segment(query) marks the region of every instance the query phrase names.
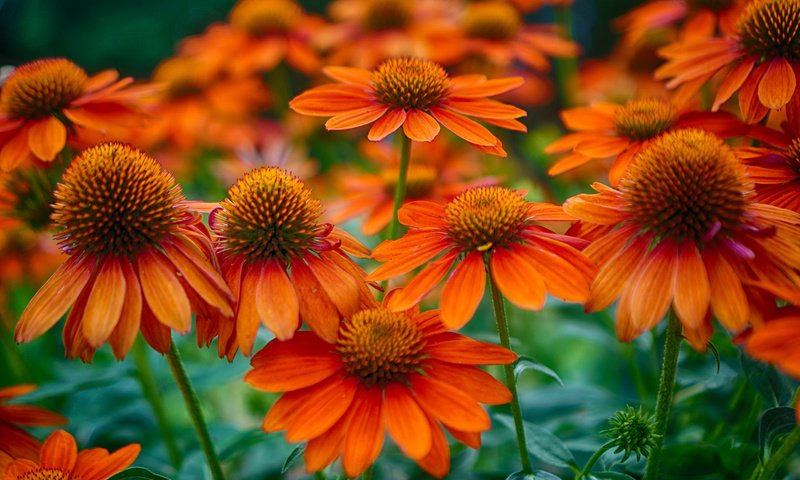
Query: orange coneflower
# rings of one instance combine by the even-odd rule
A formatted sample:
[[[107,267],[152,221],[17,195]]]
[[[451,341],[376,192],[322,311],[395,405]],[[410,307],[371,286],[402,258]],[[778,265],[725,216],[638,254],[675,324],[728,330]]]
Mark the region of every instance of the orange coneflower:
[[[317,116],[332,116],[325,125],[330,130],[344,130],[373,123],[367,138],[374,141],[381,140],[402,126],[404,134],[413,141],[430,142],[439,134],[441,124],[458,136],[481,149],[505,157],[500,140],[480,124],[466,117],[472,116],[491,124],[519,131],[527,131],[526,127],[515,119],[526,115],[525,111],[487,98],[510,90],[521,85],[522,79],[518,77],[487,80],[483,75],[467,75],[451,78],[439,64],[419,58],[396,58],[385,61],[374,71],[345,67],[327,67],[323,70],[328,76],[345,83],[319,86],[297,96],[290,103],[291,108],[300,113]]]
[[[0,388],[0,474],[4,466],[10,463],[15,459],[22,458],[33,460],[37,459],[41,443],[17,425],[36,426],[55,426],[67,423],[67,419],[61,415],[42,408],[28,405],[12,404],[6,404],[7,401],[32,392],[36,389],[36,385],[17,385],[8,387]]]
[[[64,147],[68,140],[79,139],[81,128],[91,131],[106,132],[122,124],[129,125],[140,119],[138,101],[144,96],[152,93],[153,88],[145,86],[128,87],[134,81],[130,78],[118,79],[117,71],[107,70],[91,77],[79,66],[64,58],[52,58],[38,60],[19,66],[4,82],[0,91],[0,170],[10,170],[34,157],[40,161],[51,162]]]
[[[380,171],[373,173],[355,173],[350,170],[342,171],[339,175],[340,192],[345,192],[340,200],[331,205],[331,221],[337,223],[366,213],[361,229],[365,235],[375,235],[391,223],[393,211],[393,196],[398,177],[399,151],[391,145],[386,143],[365,142],[361,147],[368,159],[377,161]],[[412,153],[406,180],[406,201],[423,200],[438,202],[447,202],[467,188],[478,185],[496,183],[494,178],[476,178],[481,173],[477,157],[444,142],[424,143]]]
[[[369,251],[347,233],[329,224],[320,223],[321,205],[304,183],[290,173],[276,167],[262,167],[248,173],[228,190],[228,196],[212,214],[210,222],[213,230],[218,236],[215,242],[223,274],[238,300],[234,322],[213,318],[199,320],[210,333],[205,336],[207,344],[217,334],[220,354],[232,358],[238,346],[246,356],[251,353],[258,327],[262,322],[280,341],[292,338],[299,326],[301,317],[321,338],[334,342],[341,316],[351,314],[358,309],[364,297],[370,295],[364,282],[365,273],[345,253],[366,257]]]
[[[710,37],[718,32],[726,35],[735,33],[736,22],[745,4],[745,0],[651,0],[617,19],[616,24],[624,33],[624,41],[629,44],[635,44],[655,29],[673,26],[680,23],[680,39],[693,39]]]
[[[500,405],[512,400],[510,392],[490,375],[479,369],[476,365],[505,364],[515,361],[516,355],[507,349],[446,331],[436,311],[395,313],[382,306],[372,305],[349,316],[340,324],[333,345],[310,332],[300,332],[291,340],[284,342],[274,340],[252,358],[252,370],[244,378],[253,387],[269,392],[287,392],[270,408],[262,427],[268,432],[285,430],[289,442],[308,441],[305,451],[306,471],[319,471],[340,456],[348,477],[356,477],[370,466],[381,452],[386,431],[403,452],[433,476],[444,477],[449,470],[449,451],[443,428],[458,440],[473,448],[480,448],[480,434],[490,428],[490,418],[479,404]]]
[[[795,211],[800,213],[800,134],[792,132],[791,128],[786,124],[783,132],[765,128],[757,127],[758,133],[754,132],[762,142],[763,147],[740,147],[736,152],[746,165],[750,179],[755,185],[756,201]]]
[[[567,200],[564,210],[586,222],[582,229],[593,242],[584,252],[600,267],[585,308],[594,311],[603,309],[619,298],[616,329],[620,340],[629,341],[656,325],[671,306],[683,326],[684,334],[696,349],[703,350],[712,332],[710,313],[714,314],[724,326],[733,331],[741,331],[755,314],[757,306],[750,301],[747,291],[756,287],[777,296],[796,296],[800,278],[800,215],[790,211],[754,202],[752,188],[744,167],[723,140],[706,131],[688,129],[666,133],[641,152],[616,189],[600,184],[593,186],[600,193],[592,195],[582,194]]]
[[[108,340],[116,357],[122,359],[131,347],[140,329],[146,340],[161,353],[169,351],[171,328],[185,334],[191,327],[193,309],[214,309],[222,315],[232,315],[231,293],[216,269],[210,238],[198,215],[191,214],[182,203],[185,199],[173,177],[148,155],[131,147],[114,143],[105,143],[83,151],[70,164],[55,192],[56,201],[52,218],[59,232],[56,237],[69,257],[34,296],[21,316],[14,335],[18,342],[28,342],[51,328],[71,306],[63,334],[68,356],[90,361],[96,349]]]
[[[612,185],[616,185],[632,163],[636,155],[665,132],[692,127],[702,128],[723,136],[741,135],[747,132],[745,126],[729,113],[721,112],[679,111],[675,104],[667,100],[654,98],[632,100],[623,105],[607,103],[597,103],[589,107],[581,107],[562,111],[561,116],[567,128],[577,131],[561,138],[545,148],[545,153],[573,152],[551,166],[548,173],[553,176],[577,168],[592,160],[614,158],[608,175]]]
[[[111,454],[103,448],[93,448],[85,450],[79,452],[74,438],[67,431],[59,430],[51,434],[45,441],[38,456],[38,462],[26,459],[19,459],[8,465],[3,476],[3,480],[105,480],[128,467],[135,461],[141,450],[140,444],[131,444],[121,448]]]
[[[693,95],[717,72],[724,71],[724,77],[716,92],[713,109],[717,109],[737,91],[740,109],[745,119],[750,123],[759,121],[771,110],[781,109],[788,106],[788,113],[795,117],[800,111],[800,99],[796,87],[800,63],[800,0],[753,0],[747,4],[739,18],[735,35],[721,38],[689,39],[663,48],[660,53],[669,61],[656,71],[656,78],[669,79],[668,88],[681,85],[682,95]]]
[[[486,282],[486,262],[492,277],[505,297],[514,304],[522,308],[537,310],[543,307],[546,292],[568,301],[584,302],[596,268],[579,250],[588,244],[582,240],[555,233],[535,223],[557,221],[575,221],[559,207],[550,204],[529,202],[524,199],[524,193],[497,186],[482,186],[467,190],[445,205],[422,201],[408,203],[399,210],[400,223],[409,227],[409,232],[399,239],[382,243],[373,251],[373,258],[385,263],[367,277],[371,280],[383,280],[407,273],[443,253],[441,257],[428,265],[403,289],[395,295],[389,305],[393,310],[402,311],[416,304],[444,279],[452,267],[456,266],[451,276],[446,280],[441,300],[441,317],[447,328],[459,328],[469,321],[482,299]]]

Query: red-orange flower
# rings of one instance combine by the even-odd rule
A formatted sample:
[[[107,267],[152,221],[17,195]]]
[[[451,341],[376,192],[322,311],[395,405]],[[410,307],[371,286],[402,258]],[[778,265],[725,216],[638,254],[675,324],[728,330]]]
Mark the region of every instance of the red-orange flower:
[[[759,121],[771,110],[777,110],[788,106],[790,116],[800,115],[800,99],[796,87],[800,64],[800,0],[753,0],[747,4],[738,20],[736,34],[723,38],[690,39],[664,47],[660,52],[669,61],[656,71],[656,78],[669,79],[667,86],[671,88],[681,85],[682,94],[695,94],[712,76],[723,71],[723,79],[717,90],[712,110],[717,109],[737,91],[740,109],[746,121],[750,123]]]
[[[596,195],[582,194],[567,200],[564,210],[584,221],[581,230],[593,242],[584,252],[600,266],[585,308],[592,311],[604,309],[618,298],[616,331],[621,340],[629,341],[656,325],[671,306],[683,325],[684,334],[696,349],[703,350],[712,332],[711,313],[728,329],[740,332],[756,313],[757,305],[750,300],[749,290],[757,288],[779,297],[795,299],[800,280],[800,214],[754,202],[751,182],[732,149],[711,133],[694,128],[666,133],[641,152],[616,189],[595,183]]]
[[[527,115],[523,110],[487,98],[510,90],[522,84],[520,77],[487,80],[483,75],[467,75],[451,78],[439,64],[419,58],[398,58],[388,60],[372,71],[346,67],[326,67],[323,71],[329,76],[344,83],[319,86],[300,94],[290,102],[291,108],[300,113],[317,116],[333,116],[325,123],[328,130],[344,130],[372,124],[367,138],[378,142],[402,126],[405,135],[413,141],[431,142],[439,133],[441,124],[458,136],[481,149],[497,155],[505,156],[500,140],[483,126],[466,116],[473,116],[490,124],[519,131],[527,131],[526,126],[514,119]]]
[[[36,427],[61,425],[67,423],[67,419],[61,415],[39,407],[17,404],[6,404],[7,401],[29,393],[36,389],[36,385],[17,385],[8,387],[0,388],[0,473],[4,472],[5,467],[15,459],[21,458],[36,460],[42,444],[18,425],[32,426]]]
[[[96,349],[108,340],[116,357],[121,359],[128,353],[140,330],[146,339],[158,352],[168,352],[171,342],[171,328],[185,334],[191,327],[193,310],[212,309],[223,315],[232,315],[230,291],[217,271],[210,238],[198,215],[191,214],[182,203],[185,199],[173,177],[147,154],[128,146],[108,142],[86,150],[72,161],[56,190],[53,219],[59,232],[56,237],[69,257],[34,296],[21,316],[14,335],[18,342],[28,342],[51,328],[71,306],[63,334],[68,356],[90,361]]]
[[[482,299],[486,282],[486,264],[492,278],[508,301],[522,308],[534,310],[542,309],[547,292],[566,301],[582,302],[586,300],[596,268],[579,250],[587,245],[586,241],[554,233],[536,222],[575,221],[560,208],[551,204],[527,202],[522,192],[496,186],[484,186],[467,190],[445,205],[424,201],[410,202],[399,210],[399,222],[409,227],[409,232],[397,240],[384,242],[373,251],[373,258],[385,263],[367,277],[371,280],[383,280],[407,273],[443,253],[440,258],[430,263],[393,297],[388,306],[395,311],[403,311],[415,305],[443,280],[454,265],[453,272],[445,283],[441,301],[441,317],[447,328],[459,328],[470,320]]]
[[[319,471],[340,456],[348,477],[356,477],[370,466],[381,452],[386,431],[405,454],[434,476],[443,478],[449,470],[449,451],[443,428],[455,438],[473,448],[480,448],[480,433],[490,429],[490,419],[479,403],[498,405],[511,401],[510,392],[499,382],[475,366],[491,364],[508,364],[516,359],[515,353],[495,345],[476,341],[445,329],[436,311],[395,313],[382,306],[373,305],[349,316],[340,325],[333,345],[310,332],[298,332],[293,339],[285,342],[274,340],[252,358],[252,370],[244,378],[253,387],[269,392],[287,392],[270,408],[262,427],[268,432],[285,430],[289,442],[308,441],[305,451],[306,471]]]
[[[46,440],[40,451],[37,462],[26,459],[19,459],[10,464],[5,471],[3,480],[104,480],[123,470],[132,464],[141,451],[140,444],[131,444],[121,448],[111,454],[103,448],[93,448],[85,450],[79,452],[74,438],[67,431],[59,430],[51,434]]]
[[[613,158],[608,176],[611,184],[616,185],[631,165],[636,155],[663,133],[690,127],[702,128],[723,136],[741,135],[747,132],[745,126],[730,114],[723,112],[678,111],[677,106],[670,101],[654,98],[632,100],[623,105],[607,103],[597,103],[589,107],[580,107],[562,111],[561,117],[566,127],[577,131],[566,135],[545,148],[546,153],[573,152],[552,165],[548,171],[549,175],[557,175],[579,167],[593,160]]]
[[[791,210],[800,213],[800,138],[792,138],[786,144],[769,148],[759,147],[742,148],[739,154],[747,166],[748,174],[755,185],[756,201]]]
[[[208,328],[212,335],[203,335],[209,342],[212,336],[219,335],[218,345],[220,354],[232,358],[238,346],[246,356],[251,353],[258,328],[262,322],[280,341],[292,338],[299,327],[301,319],[322,338],[330,342],[335,341],[340,318],[358,310],[364,298],[371,297],[363,279],[366,273],[344,253],[365,257],[370,253],[350,235],[330,224],[320,223],[321,205],[304,183],[290,173],[276,167],[262,167],[248,173],[228,190],[228,196],[212,214],[210,222],[217,237],[215,242],[223,274],[238,300],[233,322],[211,316],[208,320],[198,317],[198,328]]]
[[[50,163],[64,147],[69,139],[80,138],[80,129],[104,133],[120,125],[131,125],[140,120],[138,103],[142,96],[152,93],[152,87],[145,86],[129,87],[133,80],[129,78],[118,79],[117,71],[107,70],[91,77],[79,66],[64,58],[54,58],[34,61],[20,66],[5,80],[0,91],[0,169],[7,171],[34,158]]]

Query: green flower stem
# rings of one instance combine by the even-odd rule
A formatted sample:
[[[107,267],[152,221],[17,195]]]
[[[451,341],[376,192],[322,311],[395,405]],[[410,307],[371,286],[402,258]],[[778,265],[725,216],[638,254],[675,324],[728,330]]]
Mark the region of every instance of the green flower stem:
[[[604,453],[616,445],[616,440],[611,440],[600,447],[590,458],[584,467],[580,472],[575,475],[575,480],[579,480],[588,475],[595,463],[601,458]]]
[[[407,175],[410,162],[411,144],[411,139],[401,132],[401,143],[400,162],[396,187],[395,186],[392,220],[389,227],[388,236],[389,240],[394,240],[398,236],[399,226],[398,212],[404,201],[406,193],[407,179]]]
[[[201,446],[212,474],[213,480],[224,480],[223,472],[218,458],[213,446],[206,422],[201,411],[199,399],[191,383],[184,366],[179,352],[174,342],[171,342],[170,350],[166,355],[171,370],[181,392],[189,414],[191,418]]]
[[[326,480],[326,476],[324,472],[324,471],[321,470],[319,471],[314,472],[313,476],[314,480]]]
[[[680,344],[682,339],[680,321],[671,309],[668,316],[663,362],[656,406],[655,444],[651,450],[647,460],[644,480],[653,480],[657,478],[661,450],[667,426],[674,390]]]
[[[782,445],[774,454],[770,456],[767,462],[755,472],[759,475],[752,477],[760,480],[772,480],[775,475],[781,466],[784,465],[789,457],[800,443],[800,427],[795,427],[789,435],[785,439]]]
[[[533,471],[527,447],[524,426],[524,421],[522,415],[516,383],[516,378],[512,364],[505,364],[504,369],[506,384],[512,395],[511,409],[515,426],[519,454],[523,471],[527,474],[531,474]],[[495,316],[501,345],[505,348],[510,349],[510,342],[509,331],[502,297],[493,278],[489,274],[489,279]]]
[[[143,392],[147,400],[150,405],[161,433],[168,456],[172,465],[177,471],[180,467],[182,460],[180,452],[175,441],[174,435],[166,414],[162,400],[152,368],[147,358],[147,347],[142,340],[137,340],[132,351],[133,360],[136,366],[137,372],[137,378],[141,386]]]

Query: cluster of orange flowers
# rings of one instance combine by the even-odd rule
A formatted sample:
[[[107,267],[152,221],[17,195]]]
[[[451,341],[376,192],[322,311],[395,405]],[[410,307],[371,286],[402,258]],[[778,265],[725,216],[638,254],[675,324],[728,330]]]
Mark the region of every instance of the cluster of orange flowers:
[[[378,458],[386,432],[404,453],[437,478],[449,473],[448,434],[475,449],[491,423],[483,406],[511,402],[512,392],[478,366],[511,364],[517,357],[511,350],[456,333],[475,315],[488,283],[519,309],[541,310],[548,294],[597,312],[615,303],[618,339],[628,342],[654,327],[672,309],[692,347],[704,351],[713,332],[712,318],[747,342],[747,351],[800,376],[800,313],[800,157],[800,0],[651,1],[620,19],[625,41],[605,67],[637,85],[620,99],[618,85],[604,85],[602,67],[585,68],[576,80],[594,85],[581,93],[590,104],[561,112],[569,133],[547,146],[545,152],[559,155],[549,174],[604,175],[609,180],[560,204],[527,201],[526,192],[502,186],[503,178],[484,174],[483,154],[508,155],[494,127],[526,133],[526,110],[509,104],[531,105],[548,99],[543,78],[552,57],[573,57],[579,50],[552,25],[527,25],[524,15],[548,2],[364,0],[337,0],[330,5],[330,20],[306,13],[292,0],[240,0],[224,22],[180,43],[178,55],[161,64],[146,84],[107,71],[91,76],[68,59],[42,59],[17,67],[0,88],[0,168],[4,173],[2,213],[18,222],[41,191],[8,187],[35,177],[29,172],[65,169],[51,195],[39,199],[64,258],[15,323],[15,340],[26,343],[47,332],[66,314],[63,336],[67,356],[88,362],[107,341],[117,359],[125,358],[139,334],[159,353],[170,351],[172,331],[186,335],[194,322],[198,345],[216,343],[219,357],[253,356],[245,381],[260,390],[282,394],[263,419],[265,432],[284,431],[288,442],[305,442],[306,470],[318,471],[339,458],[347,476],[359,476]],[[57,431],[42,446],[12,424],[51,425],[64,420],[49,413],[0,404],[0,469],[7,478],[104,478],[134,462],[139,446],[77,452],[73,438]],[[396,133],[404,147],[370,143],[359,148],[377,163],[377,173],[354,175],[343,167],[336,183],[314,178],[319,191],[343,189],[329,215],[303,179],[315,170],[288,171],[319,125],[295,114],[327,118],[326,130],[357,130],[376,143]],[[215,164],[219,178],[235,178],[225,197],[188,201],[172,173],[190,175],[203,149],[219,152],[235,165]],[[377,236],[396,218],[406,231],[371,250],[334,223],[367,214],[360,233]],[[636,81],[638,52],[654,52],[666,60],[649,81]],[[333,80],[289,98],[290,77],[319,79],[321,73]],[[276,338],[253,354],[261,325]],[[396,212],[392,200],[399,187],[408,200]],[[1,401],[28,390],[19,387],[0,391]],[[356,258],[381,262],[370,273]],[[423,299],[435,300],[439,309],[420,309]]]

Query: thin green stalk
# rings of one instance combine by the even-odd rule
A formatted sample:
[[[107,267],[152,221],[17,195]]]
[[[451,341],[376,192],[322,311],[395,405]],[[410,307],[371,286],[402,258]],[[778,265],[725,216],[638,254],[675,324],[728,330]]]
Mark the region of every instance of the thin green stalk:
[[[198,438],[214,480],[224,480],[223,472],[209,433],[208,428],[201,409],[198,397],[191,383],[182,361],[180,354],[174,342],[172,342],[169,351],[166,356],[171,370],[180,390],[197,434]]]
[[[174,438],[173,432],[167,417],[161,395],[159,393],[156,380],[151,365],[147,358],[147,347],[143,341],[138,339],[134,346],[132,354],[137,371],[137,377],[146,398],[151,407],[163,439],[164,443],[170,462],[176,471],[180,468],[182,461],[181,455]]]
[[[406,193],[408,166],[410,162],[411,144],[411,139],[401,132],[401,143],[400,162],[397,183],[395,188],[392,220],[389,227],[388,236],[390,240],[396,239],[399,229],[399,225],[398,212],[404,201]]]
[[[616,440],[611,440],[600,447],[590,458],[584,467],[580,472],[575,475],[575,480],[579,480],[588,475],[595,463],[601,458],[604,453],[616,445]]]
[[[767,462],[760,469],[760,474],[756,478],[759,480],[771,480],[782,466],[785,464],[789,457],[800,443],[800,427],[796,427],[785,439],[781,446],[774,454],[770,456]]]
[[[505,364],[504,369],[506,384],[512,395],[511,409],[514,420],[517,442],[522,468],[527,475],[533,472],[526,441],[524,427],[524,422],[520,405],[514,370],[512,364]],[[502,297],[493,278],[489,275],[490,284],[495,317],[501,344],[504,348],[510,349],[510,342],[509,331]]]
[[[644,480],[653,480],[657,478],[662,445],[667,426],[674,390],[680,344],[682,339],[680,322],[674,312],[670,310],[667,324],[663,362],[656,406],[655,444],[651,450],[647,460]]]
[[[273,95],[273,103],[276,113],[282,116],[288,109],[288,104],[291,99],[291,88],[288,68],[284,62],[280,62],[270,71],[266,75],[268,84]]]

